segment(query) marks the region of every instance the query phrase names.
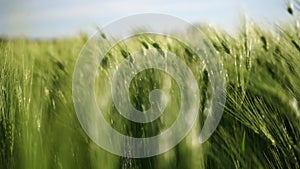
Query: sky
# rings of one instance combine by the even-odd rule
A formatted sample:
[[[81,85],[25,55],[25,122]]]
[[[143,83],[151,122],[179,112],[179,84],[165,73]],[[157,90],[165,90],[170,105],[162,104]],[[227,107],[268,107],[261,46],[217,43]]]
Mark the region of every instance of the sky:
[[[0,35],[4,35],[10,37],[23,36],[33,38],[49,38],[73,36],[81,32],[85,32],[90,33],[94,31],[96,27],[102,27],[118,19],[123,17],[141,13],[158,13],[169,14],[183,19],[192,23],[204,23],[224,29],[230,32],[238,28],[244,16],[250,18],[259,24],[270,25],[291,20],[291,16],[287,13],[285,5],[285,0],[144,0],[90,0],[23,0],[0,0]]]

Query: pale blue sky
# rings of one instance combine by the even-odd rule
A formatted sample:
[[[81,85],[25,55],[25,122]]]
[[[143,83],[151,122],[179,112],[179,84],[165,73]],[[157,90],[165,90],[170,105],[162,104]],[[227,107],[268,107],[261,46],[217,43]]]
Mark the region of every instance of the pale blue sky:
[[[206,23],[223,28],[230,31],[238,27],[244,13],[257,22],[267,25],[271,25],[277,22],[285,22],[291,18],[286,11],[284,0],[187,0],[183,1],[175,0],[150,0],[143,1],[141,0],[94,0],[90,1],[76,0],[0,0],[0,35],[5,35],[12,37],[22,35],[29,37],[39,38],[69,36],[75,35],[81,31],[91,31],[97,26],[101,27],[119,18],[133,14],[149,12],[156,12],[170,14],[184,19],[189,22]]]

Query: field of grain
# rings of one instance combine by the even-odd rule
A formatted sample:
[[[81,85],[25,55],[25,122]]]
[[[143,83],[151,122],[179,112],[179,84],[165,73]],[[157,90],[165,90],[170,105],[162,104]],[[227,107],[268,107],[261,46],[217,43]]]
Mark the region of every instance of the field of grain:
[[[234,36],[230,35],[225,32],[208,27],[199,27],[206,35],[223,64],[226,74],[226,102],[223,117],[217,129],[206,143],[200,145],[195,143],[204,120],[203,115],[197,119],[197,124],[183,141],[169,151],[157,156],[146,158],[133,158],[119,157],[100,148],[88,137],[81,127],[75,112],[72,97],[72,77],[76,60],[82,47],[88,39],[86,35],[65,39],[48,40],[8,39],[2,38],[0,42],[0,168],[6,169],[15,168],[42,169],[59,168],[63,169],[78,168],[121,169],[152,168],[166,169],[235,168],[281,168],[300,169],[300,50],[299,29],[288,27],[279,27],[271,31],[264,30],[253,24],[248,23]],[[149,107],[148,95],[152,89],[166,87],[165,81],[169,81],[172,101],[165,112],[170,112],[149,124],[132,123],[120,117],[110,101],[101,104],[101,98],[97,99],[106,113],[105,118],[115,129],[124,134],[136,137],[146,137],[156,134],[170,126],[176,117],[176,112],[179,99],[178,88],[173,80],[162,72],[151,69],[141,73],[134,79],[130,86],[131,102],[138,109],[142,110]],[[110,62],[110,57],[121,58],[127,58],[133,48],[142,50],[146,49],[167,50],[171,51],[182,57],[192,70],[197,78],[201,96],[200,114],[204,114],[210,97],[208,73],[201,61],[197,60],[188,48],[179,43],[158,39],[154,37],[142,37],[130,43],[117,46],[107,55],[107,59],[101,62],[99,70],[99,78],[95,82],[100,86],[95,92],[103,92],[109,69],[115,66],[114,62]]]

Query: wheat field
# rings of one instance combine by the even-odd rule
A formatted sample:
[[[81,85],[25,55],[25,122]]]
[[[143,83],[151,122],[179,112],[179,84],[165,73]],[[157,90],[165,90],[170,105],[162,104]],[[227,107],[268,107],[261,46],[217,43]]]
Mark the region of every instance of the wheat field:
[[[226,72],[226,102],[222,119],[217,129],[209,139],[203,144],[199,145],[194,141],[197,137],[205,119],[200,116],[192,130],[185,139],[168,152],[150,158],[133,158],[119,157],[100,148],[88,137],[81,127],[75,113],[72,97],[72,77],[77,57],[88,38],[85,34],[73,38],[49,40],[32,40],[24,38],[11,39],[1,38],[0,45],[0,168],[56,169],[83,168],[116,169],[157,168],[161,169],[174,168],[183,169],[216,168],[281,168],[300,169],[300,47],[299,30],[293,27],[279,26],[274,30],[265,30],[254,24],[246,23],[240,31],[234,37],[224,31],[208,27],[198,27],[205,33],[221,61]],[[148,97],[150,90],[167,87],[171,94],[172,101],[167,109],[167,114],[150,124],[131,123],[119,116],[111,101],[103,102],[99,99],[99,103],[106,112],[105,118],[116,130],[127,135],[138,137],[148,137],[166,129],[176,117],[179,99],[178,88],[173,80],[162,72],[151,69],[141,73],[134,79],[130,86],[131,102],[138,109],[146,109],[149,105]],[[113,48],[107,55],[107,59],[100,63],[99,76],[95,81],[100,87],[95,91],[101,94],[105,89],[105,82],[109,79],[108,72],[117,65],[109,58],[128,58],[132,49],[163,49],[171,51],[182,57],[192,70],[197,78],[201,96],[200,114],[204,112],[210,98],[208,73],[206,69],[183,44],[172,41],[166,41],[153,37],[140,37],[127,44],[122,44]]]

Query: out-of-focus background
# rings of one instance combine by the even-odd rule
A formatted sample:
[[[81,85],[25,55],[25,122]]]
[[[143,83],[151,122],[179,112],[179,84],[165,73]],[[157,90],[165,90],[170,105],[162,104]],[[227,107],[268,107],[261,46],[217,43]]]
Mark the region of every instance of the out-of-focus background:
[[[238,27],[241,20],[245,15],[257,22],[266,26],[269,26],[275,23],[287,22],[292,19],[286,10],[285,6],[285,1],[281,0],[209,0],[187,0],[183,1],[177,0],[168,0],[164,1],[156,0],[148,0],[144,1],[134,0],[113,0],[109,1],[97,0],[86,1],[82,0],[30,0],[26,1],[20,0],[4,0],[0,2],[0,35],[5,35],[10,37],[14,37],[22,35],[26,37],[35,38],[46,38],[63,37],[75,35],[81,32],[90,33],[95,30],[96,26],[102,27],[119,18],[130,15],[140,13],[150,12],[170,14],[184,19],[193,23],[207,23],[213,26],[221,27],[229,32],[234,32]]]

